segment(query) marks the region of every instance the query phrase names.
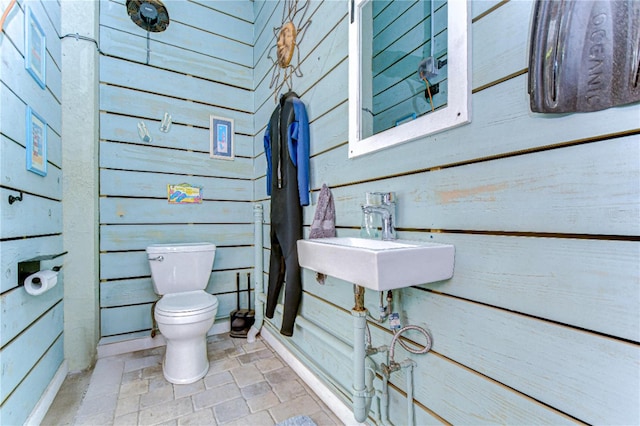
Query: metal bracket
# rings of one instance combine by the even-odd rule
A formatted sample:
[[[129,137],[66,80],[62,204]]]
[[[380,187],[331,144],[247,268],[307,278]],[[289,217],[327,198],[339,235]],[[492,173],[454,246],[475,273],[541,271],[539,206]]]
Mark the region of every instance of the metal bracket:
[[[11,206],[14,202],[23,200],[23,193],[21,190],[18,196],[9,195],[8,200],[8,201]]]

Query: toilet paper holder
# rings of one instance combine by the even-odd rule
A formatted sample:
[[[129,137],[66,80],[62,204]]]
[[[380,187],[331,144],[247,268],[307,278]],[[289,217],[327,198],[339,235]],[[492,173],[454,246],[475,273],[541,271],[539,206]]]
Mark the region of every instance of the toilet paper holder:
[[[18,262],[18,286],[24,286],[25,281],[27,277],[36,272],[40,271],[40,262],[43,261],[51,260],[64,255],[68,253],[67,251],[61,253],[52,255],[44,255],[40,256],[24,261]],[[62,267],[62,265],[58,265],[51,268],[54,271],[59,271]]]

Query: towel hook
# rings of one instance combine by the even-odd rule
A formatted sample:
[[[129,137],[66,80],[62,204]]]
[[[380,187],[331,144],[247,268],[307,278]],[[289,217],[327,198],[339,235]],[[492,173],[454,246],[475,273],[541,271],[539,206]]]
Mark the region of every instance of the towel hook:
[[[21,190],[18,196],[9,195],[8,200],[8,201],[11,206],[14,202],[18,201],[22,201],[23,197],[23,193]]]

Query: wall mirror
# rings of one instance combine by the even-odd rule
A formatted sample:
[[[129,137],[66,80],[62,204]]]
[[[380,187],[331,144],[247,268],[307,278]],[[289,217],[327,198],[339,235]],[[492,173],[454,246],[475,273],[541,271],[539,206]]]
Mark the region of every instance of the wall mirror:
[[[355,157],[451,128],[469,122],[471,117],[470,44],[470,17],[468,1],[424,0],[351,0],[350,5],[349,48],[349,158]]]

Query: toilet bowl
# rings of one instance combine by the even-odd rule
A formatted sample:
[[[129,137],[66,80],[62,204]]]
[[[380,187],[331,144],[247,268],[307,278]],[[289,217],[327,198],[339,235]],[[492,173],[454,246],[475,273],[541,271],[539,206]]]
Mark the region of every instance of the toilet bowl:
[[[170,383],[185,384],[194,382],[205,376],[209,367],[206,344],[206,334],[213,324],[218,306],[217,298],[201,290],[188,292],[168,294],[163,297],[156,305],[154,316],[161,334],[165,337],[167,343],[163,369],[164,376]]]
[[[208,243],[194,243],[192,244],[160,244],[148,246],[147,252],[155,292],[162,296],[155,306],[154,316],[160,332],[166,340],[166,350],[163,362],[163,373],[166,380],[172,383],[181,384],[193,383],[206,375],[209,365],[207,354],[206,335],[214,322],[219,302],[216,297],[203,290],[207,286],[215,255],[215,245]]]

